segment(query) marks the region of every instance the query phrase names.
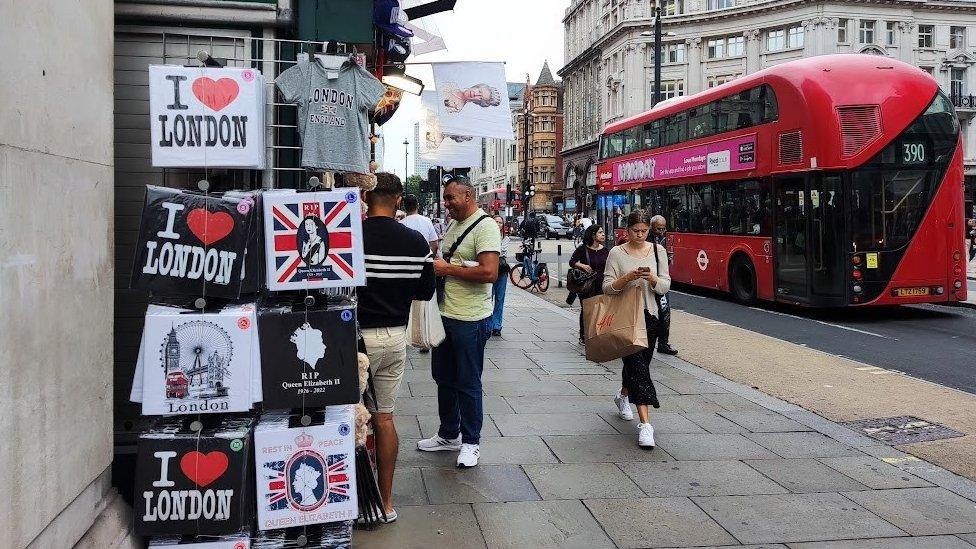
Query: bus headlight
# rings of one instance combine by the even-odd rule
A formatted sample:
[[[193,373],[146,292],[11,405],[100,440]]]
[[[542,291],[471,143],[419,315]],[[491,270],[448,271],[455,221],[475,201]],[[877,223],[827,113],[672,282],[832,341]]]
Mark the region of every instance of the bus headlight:
[[[863,277],[863,275],[861,271],[857,269],[854,269],[852,273],[852,278],[857,281],[860,281]]]
[[[959,280],[955,280],[953,285],[955,289],[961,289],[962,286],[962,282]]]
[[[959,251],[955,251],[953,254],[953,258],[955,261],[959,261],[961,258],[961,252]]]
[[[941,286],[939,286],[934,288],[934,291],[936,295],[942,295],[944,294],[945,288]]]
[[[859,284],[855,284],[853,287],[853,291],[856,293],[861,293],[863,290],[862,286]]]
[[[953,270],[955,275],[960,275],[961,273],[961,267],[958,265],[956,265]]]

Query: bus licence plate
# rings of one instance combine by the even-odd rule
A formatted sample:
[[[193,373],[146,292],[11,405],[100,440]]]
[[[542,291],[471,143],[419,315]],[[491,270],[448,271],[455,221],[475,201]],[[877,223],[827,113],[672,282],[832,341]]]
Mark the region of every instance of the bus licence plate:
[[[931,290],[927,287],[914,287],[912,288],[900,288],[896,289],[896,295],[899,297],[907,297],[924,296],[928,296]]]

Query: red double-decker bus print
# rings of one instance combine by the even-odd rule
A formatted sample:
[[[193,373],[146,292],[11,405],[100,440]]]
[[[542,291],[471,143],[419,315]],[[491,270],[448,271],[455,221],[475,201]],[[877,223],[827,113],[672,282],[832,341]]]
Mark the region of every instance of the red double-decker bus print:
[[[743,303],[765,300],[815,307],[832,307],[964,301],[967,297],[964,240],[963,152],[958,120],[951,103],[932,76],[903,62],[868,55],[835,55],[815,57],[778,65],[690,97],[673,99],[650,111],[606,126],[601,138],[596,207],[598,220],[610,234],[622,237],[625,215],[636,208],[666,217],[672,279],[679,283],[728,292]]]

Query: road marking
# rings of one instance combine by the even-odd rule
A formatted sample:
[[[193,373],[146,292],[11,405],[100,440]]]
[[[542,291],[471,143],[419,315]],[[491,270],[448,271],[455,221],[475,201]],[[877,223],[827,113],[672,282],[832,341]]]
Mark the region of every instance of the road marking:
[[[726,324],[722,322],[716,321],[706,321],[705,323],[706,325],[715,326],[725,326]]]
[[[807,318],[781,312],[767,310],[755,307],[749,307],[749,309],[776,315],[814,322],[824,325],[845,330],[890,340],[898,341],[898,338],[891,337],[876,333],[851,327],[819,320]]]
[[[864,367],[859,367],[855,368],[856,370],[861,371],[866,371],[881,370],[883,369],[875,366],[866,366]]]
[[[705,297],[687,293],[675,290],[670,290],[670,293],[675,293],[690,297],[692,297],[698,299],[706,299]]]

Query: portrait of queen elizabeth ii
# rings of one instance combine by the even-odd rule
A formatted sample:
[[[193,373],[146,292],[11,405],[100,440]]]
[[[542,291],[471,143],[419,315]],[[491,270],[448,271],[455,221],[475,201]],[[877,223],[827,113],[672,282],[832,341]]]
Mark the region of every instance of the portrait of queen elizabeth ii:
[[[467,88],[462,88],[457,84],[453,82],[448,82],[443,87],[440,94],[447,112],[452,114],[459,113],[469,102],[484,108],[499,106],[501,102],[501,95],[498,89],[483,83],[474,85]]]

